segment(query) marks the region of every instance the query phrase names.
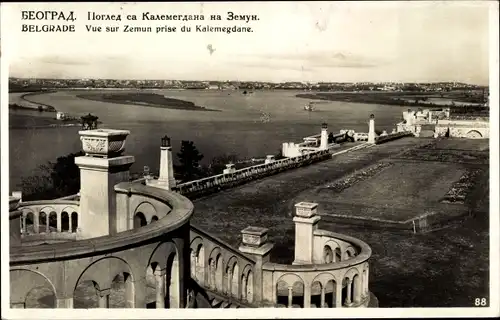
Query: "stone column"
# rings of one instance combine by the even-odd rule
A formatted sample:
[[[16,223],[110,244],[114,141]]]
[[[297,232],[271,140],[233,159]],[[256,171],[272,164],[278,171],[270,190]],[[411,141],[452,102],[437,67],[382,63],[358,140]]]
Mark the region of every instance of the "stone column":
[[[288,288],[288,308],[292,308],[293,292],[293,288],[294,287],[290,286]]]
[[[296,211],[296,216],[292,219],[295,223],[295,259],[293,262],[294,265],[303,264],[313,264],[314,242],[314,232],[317,228],[320,217],[316,215],[318,203],[300,202],[295,205]]]
[[[156,308],[165,308],[165,277],[164,272],[158,270],[153,274],[155,275],[156,291]]]
[[[62,214],[63,213],[59,212],[57,214],[57,232],[61,232],[61,221],[62,219],[61,218]]]
[[[321,297],[320,308],[324,308],[325,306],[325,288],[323,285],[321,288]]]
[[[336,282],[335,296],[334,294],[333,298],[333,303],[334,303],[336,308],[342,308],[343,304],[342,297],[342,281]]]
[[[347,295],[345,303],[346,306],[350,306],[352,304],[351,297],[352,290],[351,286],[352,284],[352,280],[348,279],[347,282]]]
[[[110,289],[103,289],[105,290],[100,290],[98,294],[99,295],[99,299],[98,304],[99,302],[99,308],[109,308],[109,301]]]
[[[228,271],[227,283],[229,284],[227,286],[228,292],[230,296],[233,296],[232,287],[233,287],[232,278],[232,271],[230,268]]]
[[[242,235],[242,245],[238,248],[242,252],[253,256],[256,262],[254,267],[251,286],[252,284],[253,299],[247,298],[247,300],[257,303],[261,302],[263,298],[263,275],[262,266],[270,260],[270,252],[274,245],[268,242],[267,228],[254,227],[250,226],[241,231]]]
[[[124,149],[125,141],[130,132],[123,130],[101,129],[94,130],[84,130],[79,132],[85,156],[75,158],[75,162],[80,168],[81,185],[80,192],[80,207],[81,223],[78,227],[82,230],[81,237],[86,238],[103,236],[116,233],[117,228],[116,205],[116,199],[114,187],[117,183],[129,181],[129,169],[135,160],[133,156],[120,156]],[[69,218],[71,224],[71,214]]]
[[[210,263],[210,287],[215,290],[217,289],[216,280],[216,263],[214,259],[212,259]]]
[[[370,115],[369,126],[368,139],[368,143],[374,144],[375,142],[375,126],[374,115],[372,114]]]
[[[56,301],[56,307],[59,308],[73,308],[73,297],[69,297],[67,298],[57,298]]]

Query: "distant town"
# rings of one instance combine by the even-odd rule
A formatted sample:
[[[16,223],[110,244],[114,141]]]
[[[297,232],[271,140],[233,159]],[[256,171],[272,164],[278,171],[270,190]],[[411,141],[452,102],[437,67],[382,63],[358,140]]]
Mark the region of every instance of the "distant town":
[[[170,80],[127,80],[105,79],[51,79],[29,78],[17,78],[11,77],[9,80],[9,91],[25,91],[39,89],[57,89],[70,88],[93,89],[97,88],[110,89],[115,88],[119,89],[124,88],[149,89],[192,89],[223,90],[291,90],[322,91],[344,91],[348,92],[369,91],[404,92],[412,91],[417,92],[442,92],[460,90],[476,90],[480,89],[485,90],[487,86],[482,86],[456,82],[413,83],[405,82],[358,82],[354,83],[342,82],[283,82],[279,83],[255,81],[192,81]]]

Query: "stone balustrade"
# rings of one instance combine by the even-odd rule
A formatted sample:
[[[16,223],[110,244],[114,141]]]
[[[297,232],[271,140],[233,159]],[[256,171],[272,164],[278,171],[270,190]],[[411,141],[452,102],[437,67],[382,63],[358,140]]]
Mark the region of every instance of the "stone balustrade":
[[[72,200],[58,200],[52,200],[21,202],[19,205],[18,210],[22,212],[20,219],[20,226],[21,238],[26,241],[47,240],[74,240],[80,231],[79,227],[80,223],[80,213],[79,202]]]
[[[279,307],[320,308],[357,307],[367,307],[370,303],[369,280],[369,266],[368,261],[371,255],[371,249],[367,244],[358,239],[324,230],[317,229],[314,233],[315,260],[313,264],[288,265],[269,262],[263,265],[263,299],[268,303]]]
[[[185,259],[183,254],[189,243],[189,221],[193,211],[193,204],[186,198],[176,193],[156,188],[123,183],[117,187],[121,190],[126,190],[131,195],[143,197],[151,203],[157,201],[170,211],[161,215],[157,222],[140,227],[104,236],[68,242],[51,243],[40,245],[24,245],[19,242],[10,241],[10,300],[12,308],[34,308],[33,301],[29,298],[35,288],[45,288],[50,290],[54,298],[49,307],[60,308],[109,308],[112,296],[120,308],[183,308],[186,304],[189,274],[184,274]],[[24,215],[29,213],[54,212],[61,215],[71,206],[78,215],[78,203],[69,201],[54,200],[22,203],[16,208],[13,204],[9,216],[10,224],[19,226]],[[124,288],[119,290],[113,284],[121,278]],[[151,276],[155,280],[153,288],[147,284]],[[92,300],[92,291],[97,296]]]
[[[382,136],[380,136],[376,137],[375,142],[376,144],[380,144],[388,142],[394,140],[409,136],[413,136],[414,135],[412,132],[408,131],[402,131],[400,132],[392,133]]]
[[[255,282],[254,272],[256,263],[252,257],[241,252],[222,241],[214,237],[195,226],[191,225],[190,234],[190,241],[191,255],[190,253],[191,276],[198,284],[207,289],[215,292],[222,296],[250,304],[255,301],[254,292],[254,286],[261,286]]]
[[[270,163],[261,164],[237,170],[231,173],[221,174],[201,179],[180,184],[173,189],[178,192],[191,198],[220,190],[221,189],[235,186],[253,180],[276,174],[283,171],[308,165],[323,160],[329,159],[331,156],[328,150],[321,150],[299,156],[276,160]]]

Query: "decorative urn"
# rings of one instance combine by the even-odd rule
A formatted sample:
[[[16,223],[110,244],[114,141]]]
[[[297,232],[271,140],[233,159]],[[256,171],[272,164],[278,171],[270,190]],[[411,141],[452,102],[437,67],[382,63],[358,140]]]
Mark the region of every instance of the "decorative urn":
[[[109,158],[119,156],[124,151],[126,138],[131,132],[127,130],[103,129],[96,129],[94,130],[87,130],[79,131],[82,148],[86,155],[88,156],[104,158]]]

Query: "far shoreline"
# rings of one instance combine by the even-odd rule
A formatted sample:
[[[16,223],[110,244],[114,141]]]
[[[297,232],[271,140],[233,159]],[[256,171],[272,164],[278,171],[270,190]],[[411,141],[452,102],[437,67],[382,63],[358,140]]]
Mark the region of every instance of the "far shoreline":
[[[88,100],[108,103],[132,105],[136,106],[169,109],[174,110],[197,111],[202,111],[221,112],[221,110],[211,109],[196,105],[192,102],[179,99],[169,98],[159,94],[154,93],[142,92],[131,94],[133,93],[102,93],[104,94],[96,93],[88,93],[78,94],[75,97]]]

